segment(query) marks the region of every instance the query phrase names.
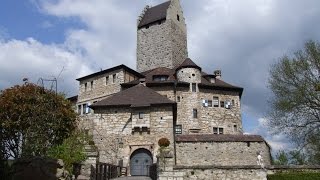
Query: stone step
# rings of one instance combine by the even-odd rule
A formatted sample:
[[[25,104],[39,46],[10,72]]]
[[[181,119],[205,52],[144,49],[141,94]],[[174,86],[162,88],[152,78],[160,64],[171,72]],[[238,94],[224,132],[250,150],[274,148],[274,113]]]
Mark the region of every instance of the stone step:
[[[122,177],[111,179],[114,180],[153,180],[149,177],[143,176],[128,176],[126,177]]]

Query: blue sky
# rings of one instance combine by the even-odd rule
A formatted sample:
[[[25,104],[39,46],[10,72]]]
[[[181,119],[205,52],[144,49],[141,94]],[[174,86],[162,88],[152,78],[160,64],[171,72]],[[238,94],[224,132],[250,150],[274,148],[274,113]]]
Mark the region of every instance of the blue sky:
[[[40,78],[52,78],[58,76],[59,90],[71,96],[76,94],[78,85],[75,79],[84,75],[117,65],[122,64],[135,68],[136,33],[136,19],[146,4],[155,5],[164,1],[162,0],[142,0],[133,2],[132,0],[28,0],[24,1],[12,0],[3,0],[0,9],[0,89],[7,88],[15,84],[21,83],[24,77],[28,77],[31,81],[36,82]],[[189,0],[181,0],[188,29],[188,45],[189,57],[193,60],[207,72],[212,72],[217,69],[222,69],[222,79],[232,84],[245,88],[242,98],[242,116],[245,133],[255,133],[263,135],[275,150],[291,148],[290,144],[283,135],[272,135],[266,127],[267,100],[273,96],[267,88],[268,72],[271,64],[275,62],[285,54],[289,55],[303,47],[304,42],[311,39],[319,41],[320,33],[320,1],[316,0],[241,0],[203,0],[199,1]]]

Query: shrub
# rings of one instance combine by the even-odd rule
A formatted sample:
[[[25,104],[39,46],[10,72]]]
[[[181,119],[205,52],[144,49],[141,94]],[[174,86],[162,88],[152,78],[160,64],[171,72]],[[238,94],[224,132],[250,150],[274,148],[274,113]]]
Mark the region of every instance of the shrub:
[[[170,145],[170,141],[166,138],[161,138],[160,140],[159,138],[158,145],[161,147],[168,147]]]
[[[267,179],[270,180],[320,180],[320,173],[308,172],[291,172],[289,173],[278,173],[270,175],[267,176]]]

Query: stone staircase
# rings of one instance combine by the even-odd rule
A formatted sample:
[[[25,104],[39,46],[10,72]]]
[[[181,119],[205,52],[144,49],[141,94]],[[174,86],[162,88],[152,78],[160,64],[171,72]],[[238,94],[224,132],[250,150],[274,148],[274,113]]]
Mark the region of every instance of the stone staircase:
[[[114,180],[153,180],[149,177],[143,176],[128,176],[126,177],[122,177],[111,179]]]

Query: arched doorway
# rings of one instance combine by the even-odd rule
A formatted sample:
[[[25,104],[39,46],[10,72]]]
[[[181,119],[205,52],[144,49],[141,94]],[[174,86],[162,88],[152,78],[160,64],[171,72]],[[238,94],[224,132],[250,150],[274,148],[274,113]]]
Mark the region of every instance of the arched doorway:
[[[131,176],[145,176],[149,175],[149,170],[150,164],[151,166],[153,162],[152,158],[152,154],[148,150],[144,149],[137,149],[137,150],[133,152],[130,158],[130,172]]]

